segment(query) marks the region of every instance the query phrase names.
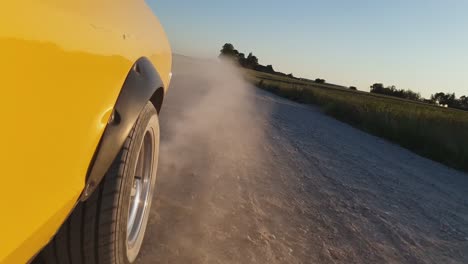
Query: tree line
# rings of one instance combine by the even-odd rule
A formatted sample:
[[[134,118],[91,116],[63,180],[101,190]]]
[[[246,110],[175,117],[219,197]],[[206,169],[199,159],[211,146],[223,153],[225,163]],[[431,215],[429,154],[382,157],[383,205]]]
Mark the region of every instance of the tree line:
[[[286,74],[282,72],[275,71],[272,65],[264,65],[260,64],[258,59],[251,51],[246,57],[245,54],[240,52],[236,49],[234,47],[231,43],[225,43],[222,48],[219,55],[221,58],[225,58],[236,61],[241,67],[271,74],[292,78],[298,80],[309,81],[313,81],[317,83],[323,83],[327,82],[323,79],[318,78],[314,80],[311,80],[303,78],[299,78],[295,77],[292,73]]]
[[[371,93],[381,94],[405,99],[439,105],[468,111],[468,97],[466,96],[456,97],[455,93],[449,93],[439,92],[434,94],[428,99],[422,98],[420,94],[412,91],[411,90],[397,89],[394,85],[386,87],[381,83],[374,83],[370,88]]]

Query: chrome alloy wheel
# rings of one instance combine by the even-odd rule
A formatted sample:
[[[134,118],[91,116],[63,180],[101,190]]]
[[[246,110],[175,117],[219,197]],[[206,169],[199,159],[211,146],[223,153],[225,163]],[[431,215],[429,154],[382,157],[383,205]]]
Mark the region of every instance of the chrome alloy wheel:
[[[127,224],[127,256],[130,262],[133,262],[138,254],[144,235],[148,219],[155,179],[154,170],[156,165],[154,161],[158,150],[155,150],[155,138],[152,130],[148,129],[145,133],[138,155],[130,196],[130,200]]]

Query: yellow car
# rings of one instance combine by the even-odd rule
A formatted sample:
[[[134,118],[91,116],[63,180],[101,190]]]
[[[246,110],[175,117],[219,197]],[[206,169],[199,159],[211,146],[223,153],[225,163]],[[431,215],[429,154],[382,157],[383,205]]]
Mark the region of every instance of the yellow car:
[[[0,263],[132,263],[139,253],[148,219],[157,168],[159,140],[158,114],[171,77],[171,51],[164,30],[144,0],[13,0],[3,2],[0,9],[0,68],[1,82],[0,105],[1,129],[0,240]]]

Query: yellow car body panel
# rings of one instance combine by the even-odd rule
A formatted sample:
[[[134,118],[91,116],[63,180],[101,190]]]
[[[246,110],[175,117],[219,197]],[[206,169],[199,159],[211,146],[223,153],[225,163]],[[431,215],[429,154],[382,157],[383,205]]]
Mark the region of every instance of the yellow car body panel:
[[[72,210],[84,188],[88,168],[128,72],[138,58],[146,56],[154,65],[167,89],[170,80],[171,62],[171,50],[165,34],[158,20],[143,0],[77,0],[73,1],[55,0],[27,1],[16,0],[3,2],[0,11],[0,73],[1,77],[0,114],[2,147],[0,157],[2,176],[0,187],[0,263],[26,263],[49,241]]]

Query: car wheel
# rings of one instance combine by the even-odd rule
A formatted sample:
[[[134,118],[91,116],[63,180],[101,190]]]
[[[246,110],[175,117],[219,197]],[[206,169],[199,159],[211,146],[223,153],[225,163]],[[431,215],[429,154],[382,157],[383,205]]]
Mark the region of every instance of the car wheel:
[[[102,264],[106,263],[121,264],[134,262],[140,250],[148,220],[155,183],[159,151],[159,124],[157,112],[152,104],[148,103],[144,108],[118,156],[97,189],[87,201],[79,203],[68,219],[62,226],[54,238],[38,256],[35,263],[48,263],[73,264],[77,263]]]

